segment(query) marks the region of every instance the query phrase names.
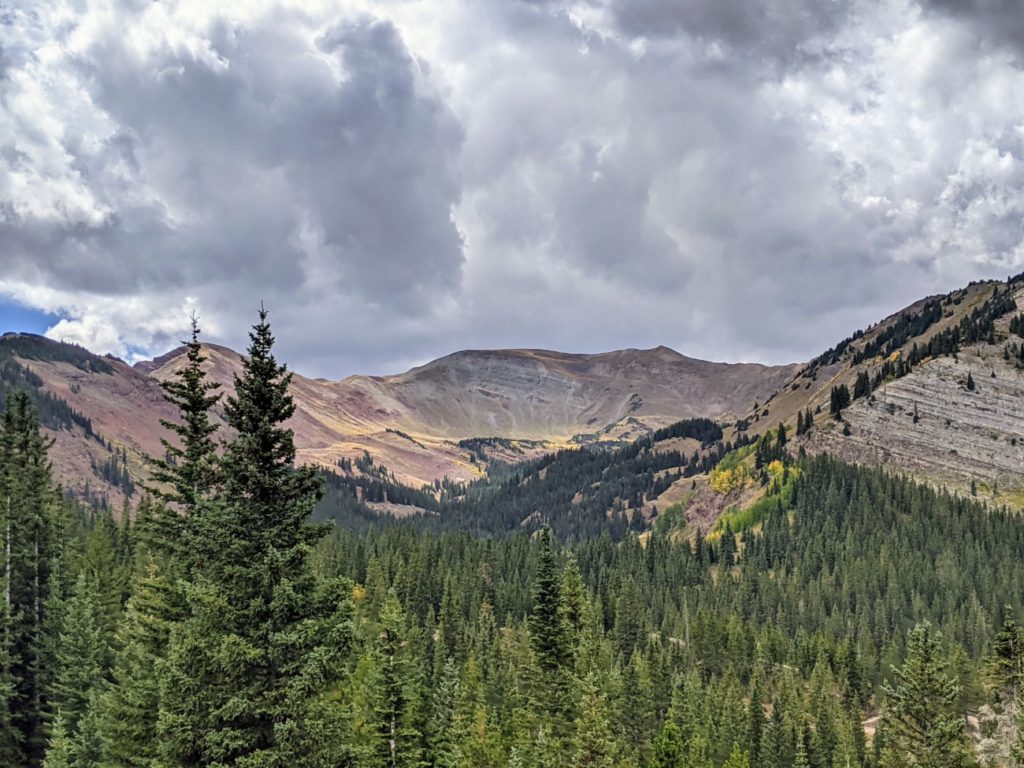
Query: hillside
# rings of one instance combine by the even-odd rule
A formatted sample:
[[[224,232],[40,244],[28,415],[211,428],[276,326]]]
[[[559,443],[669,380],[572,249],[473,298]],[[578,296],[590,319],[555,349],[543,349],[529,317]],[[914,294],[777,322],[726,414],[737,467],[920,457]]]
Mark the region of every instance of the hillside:
[[[752,435],[784,423],[795,432],[799,413],[812,412],[815,426],[796,442],[810,453],[829,453],[851,461],[896,467],[934,483],[966,490],[973,484],[980,495],[997,495],[1000,501],[1020,507],[1024,468],[1024,374],[1017,349],[1024,339],[1009,330],[1010,321],[1024,305],[1024,282],[1019,277],[1008,282],[981,282],[946,295],[926,298],[847,340],[810,362],[772,397],[746,415]],[[833,387],[847,387],[852,401],[836,419],[829,414]],[[969,373],[973,389],[967,387]]]
[[[755,399],[767,397],[794,374],[795,366],[711,363],[692,359],[663,347],[651,350],[627,350],[595,355],[575,355],[537,350],[471,351],[456,353],[399,375],[382,377],[353,376],[337,382],[294,374],[293,389],[298,410],[290,425],[295,431],[300,460],[333,468],[369,453],[404,483],[415,487],[445,478],[468,482],[481,476],[487,462],[515,463],[563,446],[627,442],[680,419],[706,413],[716,418],[734,419]],[[10,334],[0,341],[0,351],[16,365],[33,371],[39,392],[58,399],[92,423],[92,439],[76,426],[55,430],[55,464],[66,487],[82,492],[101,489],[118,503],[121,491],[104,480],[96,467],[116,456],[137,480],[146,476],[142,455],[162,455],[160,420],[175,417],[163,400],[159,382],[174,374],[183,361],[179,349],[133,368],[116,359],[96,357],[79,348],[33,336]],[[239,354],[223,346],[205,347],[211,377],[229,390],[242,362]]]
[[[480,476],[481,469],[461,441],[491,437],[485,456],[504,461],[519,461],[561,446],[632,440],[681,419],[704,415],[714,418],[736,418],[754,399],[767,397],[795,373],[795,366],[734,365],[693,360],[665,347],[648,350],[626,350],[594,355],[576,355],[536,350],[467,351],[456,353],[398,375],[382,377],[353,376],[337,382],[295,375],[292,383],[298,409],[292,423],[302,459],[328,466],[367,451],[404,481],[417,485],[445,477],[466,481]],[[228,388],[242,361],[239,355],[228,348],[209,346],[208,353],[211,376]],[[139,368],[158,381],[174,374],[183,359],[173,353],[158,365]]]
[[[365,475],[363,456],[373,457],[372,475],[415,488],[446,479],[461,482],[478,480],[491,468],[528,461],[565,448],[626,446],[682,419],[711,418],[723,425],[724,433],[715,450],[754,441],[783,422],[795,438],[791,450],[833,454],[851,461],[900,468],[931,482],[974,492],[1019,507],[1024,501],[1024,417],[1018,405],[1024,392],[1018,336],[1009,327],[1024,293],[1024,281],[976,283],[947,295],[926,298],[843,341],[804,365],[780,366],[713,363],[688,358],[666,347],[583,355],[536,350],[461,351],[394,376],[353,376],[337,381],[294,375],[292,390],[298,407],[292,422],[301,461]],[[46,423],[56,441],[53,459],[64,486],[81,494],[102,494],[115,504],[147,473],[142,456],[162,454],[160,419],[175,417],[163,400],[159,382],[175,374],[183,360],[180,349],[136,366],[34,336],[7,334],[0,341],[6,386],[26,385],[70,414]],[[686,471],[697,444],[683,438],[656,440],[647,450],[681,456],[675,465],[659,459],[661,477],[678,474],[676,482],[644,481],[640,499],[601,496],[619,510],[641,507],[645,520],[668,506],[684,504],[705,529],[729,505],[750,503],[743,495],[721,499],[709,490],[704,471]],[[219,345],[206,345],[209,374],[228,391],[242,363],[239,353]],[[829,412],[833,389],[846,387],[851,401],[835,419]],[[813,415],[813,429],[798,429],[806,413]]]

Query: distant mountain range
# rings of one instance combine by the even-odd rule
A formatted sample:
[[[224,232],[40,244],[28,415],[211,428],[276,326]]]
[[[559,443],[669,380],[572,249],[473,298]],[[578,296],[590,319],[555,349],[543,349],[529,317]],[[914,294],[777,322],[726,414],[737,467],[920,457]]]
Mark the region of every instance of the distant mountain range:
[[[444,478],[468,482],[486,473],[489,461],[518,462],[564,447],[625,444],[685,418],[708,417],[724,425],[726,439],[759,435],[783,422],[792,427],[810,411],[815,427],[792,444],[810,452],[831,452],[849,460],[894,466],[953,488],[975,487],[1017,504],[1024,471],[1024,384],[1019,347],[1024,341],[1009,329],[1024,290],[1024,281],[977,283],[945,296],[929,297],[854,335],[812,361],[786,366],[715,363],[689,358],[666,347],[585,355],[536,350],[482,350],[457,352],[395,376],[352,376],[336,382],[295,374],[292,390],[298,409],[292,423],[301,460],[332,468],[368,453],[400,482],[416,487]],[[0,387],[28,386],[54,410],[45,420],[56,442],[52,455],[58,475],[69,490],[108,498],[113,504],[148,474],[142,455],[162,454],[160,419],[174,419],[158,385],[184,363],[181,348],[136,366],[37,336],[6,333],[0,340]],[[211,377],[228,389],[243,360],[237,352],[219,345],[205,346]],[[835,419],[829,416],[832,389],[846,386],[853,402]]]

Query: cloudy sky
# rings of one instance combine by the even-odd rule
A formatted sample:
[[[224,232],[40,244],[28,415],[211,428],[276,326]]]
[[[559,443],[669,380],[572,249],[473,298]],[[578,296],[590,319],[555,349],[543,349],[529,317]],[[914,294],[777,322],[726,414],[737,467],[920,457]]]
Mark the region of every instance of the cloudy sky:
[[[35,330],[134,360],[174,347],[195,309],[209,339],[239,346],[261,300],[270,308],[281,354],[297,371],[326,376],[392,372],[460,348],[531,346],[582,352],[663,344],[705,359],[778,361],[803,360],[855,330],[928,293],[1024,270],[1024,18],[1016,0],[366,0],[294,0],[282,3],[130,0],[0,0],[0,325]]]

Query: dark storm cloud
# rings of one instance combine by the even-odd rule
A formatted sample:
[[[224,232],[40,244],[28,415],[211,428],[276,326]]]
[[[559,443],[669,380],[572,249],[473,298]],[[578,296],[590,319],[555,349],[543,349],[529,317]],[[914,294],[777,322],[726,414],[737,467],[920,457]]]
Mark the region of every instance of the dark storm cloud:
[[[925,7],[967,22],[977,29],[984,38],[1014,48],[1018,54],[1024,54],[1024,11],[1019,0],[926,0]]]
[[[296,232],[306,227],[322,252],[317,279],[341,280],[375,300],[399,299],[398,305],[415,299],[426,288],[441,288],[457,278],[462,258],[460,238],[448,218],[448,209],[458,196],[458,182],[452,159],[461,139],[458,126],[439,101],[416,92],[413,62],[392,24],[365,19],[341,23],[316,37],[315,49],[306,38],[310,32],[272,18],[260,25],[238,30],[220,21],[209,30],[213,61],[199,60],[186,51],[162,50],[158,61],[145,68],[116,54],[116,47],[99,47],[81,64],[98,85],[97,100],[133,137],[125,150],[144,157],[164,200],[188,206],[194,219],[189,235],[193,242],[180,243],[173,212],[164,212],[149,240],[166,241],[168,271],[155,272],[151,257],[135,260],[136,280],[191,285],[244,272],[254,285],[269,284],[283,290],[301,284],[306,275],[297,267],[310,246],[295,241]],[[318,50],[339,68],[340,76],[312,56]],[[109,161],[102,159],[93,170],[98,175]]]
[[[849,0],[748,0],[744,2],[729,0],[613,0],[613,11],[620,29],[628,35],[652,38],[665,38],[683,35],[693,39],[727,46],[729,57],[748,58],[779,63],[790,63],[817,54],[808,44],[826,40],[849,18],[850,4]]]

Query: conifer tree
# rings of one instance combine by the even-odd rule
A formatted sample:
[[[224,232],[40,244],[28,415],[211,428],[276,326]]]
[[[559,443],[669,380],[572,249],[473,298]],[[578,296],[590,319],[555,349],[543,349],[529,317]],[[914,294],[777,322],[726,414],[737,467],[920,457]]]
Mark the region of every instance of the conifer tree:
[[[568,700],[567,672],[571,669],[572,654],[561,599],[562,589],[553,536],[549,528],[544,528],[540,533],[540,547],[532,591],[532,606],[529,618],[530,643],[534,653],[535,673],[534,697],[536,709],[551,719],[552,728],[556,736],[561,736]]]
[[[461,758],[453,733],[455,717],[455,701],[458,694],[458,670],[453,659],[449,658],[444,662],[432,699],[430,725],[428,735],[430,761],[433,768],[458,768]]]
[[[642,597],[635,580],[631,577],[626,579],[615,605],[614,635],[619,653],[625,658],[629,657],[640,641],[643,629],[642,602]]]
[[[45,758],[42,764],[43,768],[74,768],[71,741],[68,735],[63,716],[58,712],[53,723],[48,746],[45,754]]]
[[[165,454],[163,458],[149,459],[154,471],[149,489],[162,503],[154,507],[142,534],[153,553],[166,558],[165,567],[179,572],[187,568],[193,552],[188,540],[193,534],[191,519],[201,513],[201,505],[212,496],[219,483],[219,464],[214,437],[219,425],[211,419],[211,411],[220,401],[219,384],[209,381],[203,366],[205,359],[199,339],[200,330],[197,318],[192,315],[190,340],[186,343],[185,363],[173,376],[161,382],[166,401],[177,409],[181,422],[161,419],[161,425],[174,434],[174,439],[160,438]]]
[[[723,768],[750,768],[750,762],[748,754],[740,749],[738,743],[733,742],[732,750],[728,758],[724,764]]]
[[[750,697],[748,723],[750,748],[749,753],[755,766],[760,763],[762,741],[765,729],[764,699],[762,674],[756,674]]]
[[[219,384],[208,380],[203,364],[206,359],[202,352],[198,320],[194,315],[191,319],[191,336],[186,345],[186,363],[171,377],[161,382],[165,399],[179,411],[181,423],[163,419],[160,424],[176,436],[176,440],[161,439],[165,454],[165,458],[153,460],[153,479],[156,484],[163,484],[166,488],[156,485],[152,490],[157,497],[177,505],[180,511],[190,511],[217,486],[219,470],[214,435],[219,427],[211,418],[211,410],[220,401]]]
[[[562,572],[560,604],[559,608],[562,616],[562,624],[567,636],[566,641],[574,658],[577,654],[587,622],[588,600],[585,588],[575,556],[570,552],[566,558],[566,562]]]
[[[102,609],[94,586],[83,572],[78,577],[66,607],[57,644],[57,673],[52,692],[52,706],[62,715],[65,728],[70,738],[74,740],[80,721],[86,715],[92,696],[100,691],[105,682],[106,664],[110,656],[110,638],[103,632]]]
[[[850,391],[845,383],[832,387],[830,398],[830,413],[834,418],[839,419],[841,415],[842,410],[849,406],[851,401]]]
[[[12,672],[13,663],[9,649],[10,645],[8,633],[0,631],[0,765],[17,765],[25,763],[21,735],[14,726],[14,714],[11,707],[15,704],[15,687]],[[0,605],[0,621],[3,627],[9,626],[6,611]],[[0,589],[4,586],[0,581]]]
[[[852,397],[854,400],[871,395],[871,384],[868,373],[867,371],[860,371],[857,376]]]
[[[349,595],[352,589],[341,581],[317,582],[308,562],[310,547],[324,532],[306,521],[320,494],[320,481],[311,468],[296,468],[293,433],[283,425],[296,410],[288,389],[291,376],[273,357],[273,339],[265,310],[261,310],[240,375],[235,378],[235,396],[228,398],[226,412],[234,437],[225,447],[219,492],[194,522],[195,567],[187,588],[189,615],[172,630],[160,691],[160,760],[170,766],[335,765],[350,757],[342,732],[343,708],[330,701],[328,695],[352,646],[354,631]]]
[[[101,634],[109,641],[113,641],[122,613],[123,579],[126,571],[130,572],[130,562],[119,562],[120,558],[131,555],[118,550],[119,529],[109,510],[103,510],[96,515],[86,536],[82,552],[78,560],[77,575],[85,577],[96,603],[96,618]],[[101,660],[105,670],[111,663],[112,647],[108,646],[108,654]]]
[[[400,605],[392,592],[384,598],[380,613],[381,630],[376,643],[375,712],[378,741],[377,754],[377,764],[383,768],[410,768],[419,764],[418,735],[411,722],[414,704],[411,700],[412,688],[404,636],[403,618]]]
[[[1017,736],[1014,742],[1011,746],[1011,753],[1013,758],[1016,762],[1017,766],[1024,766],[1024,690],[1018,689],[1015,700],[1017,714],[1016,723]]]
[[[649,768],[683,768],[685,756],[685,747],[679,727],[669,719],[664,725],[654,744],[652,759]]]
[[[457,590],[448,575],[445,579],[438,618],[437,636],[435,644],[435,671],[439,671],[448,657],[459,661],[462,657],[462,612],[458,602]]]
[[[810,768],[810,763],[808,757],[804,739],[801,733],[797,738],[795,758],[793,764],[794,768]]]
[[[1006,606],[1004,610],[1004,623],[992,642],[992,650],[989,660],[989,673],[994,683],[1000,688],[1018,689],[1024,682],[1024,629],[1015,622],[1013,606]]]
[[[570,657],[570,652],[561,603],[561,584],[553,536],[549,528],[544,528],[540,534],[540,548],[532,592],[533,602],[530,618],[530,636],[538,667],[545,673],[554,674],[565,668]]]
[[[0,517],[2,521],[4,606],[4,641],[9,662],[5,675],[13,690],[8,706],[17,735],[18,747],[28,765],[39,766],[45,746],[44,723],[47,713],[47,691],[52,682],[53,661],[48,655],[46,630],[52,625],[47,612],[53,606],[51,583],[53,567],[60,554],[57,546],[56,527],[59,506],[47,454],[51,441],[43,437],[36,409],[27,393],[19,390],[6,397],[0,429]]]
[[[708,738],[702,734],[696,736],[691,739],[688,745],[686,768],[713,768],[716,764],[711,755],[712,748]]]
[[[643,765],[652,738],[655,725],[654,720],[652,682],[642,654],[638,648],[633,654],[621,673],[621,690],[616,715],[617,724],[622,736],[624,751],[637,757],[637,762]]]
[[[719,545],[720,559],[723,567],[727,569],[732,568],[735,563],[737,548],[736,537],[733,531],[730,523],[726,520],[726,526],[721,536]]]
[[[100,705],[100,685],[90,691],[89,699],[85,712],[80,721],[77,730],[72,739],[71,750],[74,768],[105,768],[104,763],[103,747],[100,731],[99,711]]]
[[[109,768],[149,768],[156,763],[156,728],[159,709],[159,684],[155,672],[165,655],[171,624],[166,620],[169,588],[156,562],[150,559],[137,573],[117,638],[120,649],[113,671],[113,683],[104,694],[100,704],[99,727]]]
[[[885,696],[885,718],[891,740],[888,746],[887,765],[914,765],[923,768],[957,768],[965,763],[965,721],[956,709],[961,689],[957,681],[948,673],[941,649],[941,635],[927,622],[922,622],[910,630],[907,641],[907,656],[903,666],[893,669],[893,681],[882,686]]]
[[[605,698],[596,680],[591,676],[584,682],[584,693],[581,712],[573,743],[574,749],[573,768],[610,768],[617,765],[614,742],[611,737],[609,717]]]
[[[459,737],[459,746],[463,766],[496,765],[500,762],[503,751],[500,742],[500,733],[494,720],[493,711],[487,706],[485,686],[480,667],[471,655],[465,666],[465,673],[459,689],[459,698],[456,715],[456,731]]]

